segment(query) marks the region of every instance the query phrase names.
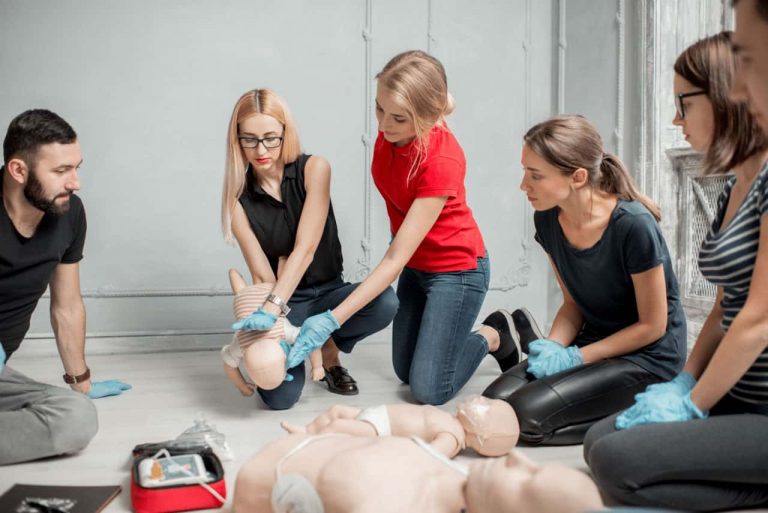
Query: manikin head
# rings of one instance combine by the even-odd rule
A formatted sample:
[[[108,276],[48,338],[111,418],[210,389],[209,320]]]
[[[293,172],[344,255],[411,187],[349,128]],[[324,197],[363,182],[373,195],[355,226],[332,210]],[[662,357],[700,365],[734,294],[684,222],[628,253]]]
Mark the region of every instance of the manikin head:
[[[496,399],[491,399],[475,394],[467,397],[458,403],[457,412],[457,417],[466,434],[465,439],[467,445],[483,456],[500,456],[505,454],[516,445],[519,437],[519,422],[513,409],[507,402]]]
[[[595,484],[587,475],[575,469],[558,464],[539,465],[526,458],[520,451],[512,449],[505,457],[476,460],[471,464],[465,491],[467,510],[472,513],[507,513],[513,511],[517,513],[581,513],[604,508],[602,500]]]
[[[266,332],[238,331],[235,336],[243,352],[243,362],[248,375],[259,388],[269,390],[276,388],[282,383],[286,373],[285,364],[286,356],[279,343],[284,336],[284,318],[279,317],[273,328]],[[230,270],[229,275],[234,296],[233,305],[235,318],[239,320],[248,316],[261,306],[275,285],[271,283],[263,283],[247,286],[241,275],[234,270]]]

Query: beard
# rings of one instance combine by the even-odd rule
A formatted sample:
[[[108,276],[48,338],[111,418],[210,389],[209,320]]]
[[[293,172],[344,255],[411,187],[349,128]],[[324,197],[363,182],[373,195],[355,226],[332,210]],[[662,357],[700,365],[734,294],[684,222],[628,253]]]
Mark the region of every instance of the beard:
[[[65,193],[54,196],[51,198],[46,197],[43,185],[38,179],[34,169],[30,169],[29,179],[23,190],[25,198],[36,208],[46,214],[61,215],[67,212],[70,206],[69,197],[71,193]],[[60,205],[55,204],[55,200],[60,197],[68,197],[67,201]]]

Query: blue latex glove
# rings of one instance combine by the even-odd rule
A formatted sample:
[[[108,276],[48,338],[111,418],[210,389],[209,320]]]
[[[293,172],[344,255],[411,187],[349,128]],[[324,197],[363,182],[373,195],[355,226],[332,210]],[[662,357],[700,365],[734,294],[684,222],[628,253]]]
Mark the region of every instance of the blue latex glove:
[[[640,393],[635,396],[635,404],[623,412],[617,419],[616,426],[623,426],[630,427],[639,419],[648,417],[657,406],[654,397],[660,394],[672,394],[681,398],[690,392],[694,386],[696,382],[692,375],[686,372],[682,372],[672,380],[668,382],[658,383],[648,386],[644,392]]]
[[[92,399],[94,399],[121,394],[125,391],[129,390],[133,387],[131,385],[118,380],[106,380],[108,381],[93,382],[92,386],[87,395]]]
[[[277,316],[266,311],[261,307],[260,307],[250,315],[232,324],[232,330],[258,331],[266,331],[272,328],[277,320]]]
[[[692,390],[696,383],[696,379],[689,373],[684,371],[679,374],[672,380],[668,382],[654,384],[647,387],[645,393],[654,393],[673,392],[680,396],[684,395]]]
[[[3,368],[6,360],[6,354],[4,349],[2,345],[2,343],[0,343],[0,370],[1,372]]]
[[[681,396],[674,392],[660,392],[646,395],[633,406],[618,416],[615,423],[615,427],[620,430],[646,424],[669,422],[682,422],[691,420],[706,418],[709,413],[701,411],[693,402],[689,391]]]
[[[328,309],[326,312],[307,318],[302,325],[298,337],[291,348],[286,361],[286,368],[292,368],[302,363],[312,351],[322,346],[334,331],[340,328],[340,325],[331,312]]]
[[[558,343],[547,339],[537,339],[529,344],[528,363],[528,372],[538,378],[542,378],[565,370],[583,364],[583,358],[578,347],[574,346],[565,347]]]

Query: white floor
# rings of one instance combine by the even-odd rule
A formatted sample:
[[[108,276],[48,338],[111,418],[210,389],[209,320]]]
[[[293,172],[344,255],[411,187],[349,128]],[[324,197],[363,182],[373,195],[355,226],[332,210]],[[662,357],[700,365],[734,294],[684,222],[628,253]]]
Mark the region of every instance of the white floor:
[[[75,485],[122,485],[124,491],[103,511],[107,513],[130,512],[129,466],[131,449],[137,444],[171,439],[193,424],[193,420],[201,412],[225,434],[235,459],[224,463],[228,492],[230,496],[237,471],[243,461],[266,442],[282,435],[279,420],[305,423],[332,404],[343,403],[358,406],[374,405],[410,400],[406,386],[398,384],[391,367],[387,333],[359,344],[353,355],[343,355],[343,363],[359,383],[360,395],[348,397],[329,393],[325,384],[308,382],[300,402],[290,411],[278,412],[265,410],[256,397],[242,397],[224,377],[218,352],[204,351],[157,353],[105,354],[99,350],[87,358],[95,379],[121,379],[133,385],[133,389],[121,396],[95,400],[99,412],[100,430],[88,448],[79,454],[0,468],[0,494],[15,483]],[[60,360],[52,352],[22,347],[10,362],[14,368],[38,380],[58,385],[62,372]],[[559,462],[581,469],[586,469],[581,454],[581,446],[521,448],[527,455],[539,462]],[[460,395],[479,392],[500,373],[494,360],[487,357]],[[468,452],[458,459],[476,457]],[[444,407],[453,412],[453,401]]]
[[[332,404],[343,403],[358,406],[374,405],[409,400],[408,388],[397,382],[391,367],[387,334],[360,344],[352,355],[343,355],[343,363],[359,383],[360,395],[348,397],[329,393],[325,384],[308,382],[299,403],[290,411],[276,412],[264,409],[256,397],[242,397],[225,378],[218,353],[213,351],[129,354],[90,354],[88,361],[95,379],[121,379],[133,385],[133,389],[121,396],[95,400],[99,412],[100,430],[87,449],[76,455],[0,468],[0,494],[15,483],[84,485],[121,484],[124,490],[104,511],[108,513],[130,512],[129,457],[134,444],[171,439],[190,426],[200,411],[225,434],[236,458],[224,463],[228,490],[231,494],[237,471],[243,461],[266,442],[282,435],[278,421],[307,422]],[[38,380],[58,385],[62,371],[58,357],[47,351],[27,351],[23,346],[10,362],[14,368]],[[558,461],[584,469],[580,446],[557,448],[522,448],[537,461]],[[487,358],[461,394],[478,393],[500,372],[494,360]],[[453,412],[453,401],[444,407]],[[475,457],[467,453],[458,458]]]

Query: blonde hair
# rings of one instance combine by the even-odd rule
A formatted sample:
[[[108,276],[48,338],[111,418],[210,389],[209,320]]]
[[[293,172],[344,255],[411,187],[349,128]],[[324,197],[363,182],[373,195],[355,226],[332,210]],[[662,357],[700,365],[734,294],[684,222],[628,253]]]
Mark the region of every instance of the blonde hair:
[[[564,115],[554,117],[532,127],[524,136],[524,142],[534,152],[565,175],[570,176],[578,169],[585,169],[588,174],[588,183],[602,191],[615,194],[621,199],[638,201],[645,206],[658,222],[661,218],[661,212],[658,206],[649,198],[638,191],[632,178],[625,166],[618,157],[604,150],[602,140],[598,132],[582,115]]]
[[[436,125],[447,129],[444,118],[454,111],[453,97],[448,92],[446,72],[441,62],[434,57],[420,50],[411,50],[399,54],[392,58],[376,76],[378,83],[387,89],[392,95],[394,101],[406,111],[413,123],[416,134],[416,143],[417,155],[408,174],[408,183],[425,158],[429,142],[429,132]]]
[[[234,108],[229,124],[227,136],[227,152],[222,196],[221,215],[222,229],[226,242],[233,242],[232,223],[232,216],[238,200],[244,190],[247,161],[238,140],[239,130],[239,123],[251,116],[258,114],[264,114],[273,117],[283,125],[283,139],[281,147],[280,160],[284,165],[295,161],[301,153],[301,149],[297,129],[286,103],[277,93],[270,89],[264,88],[250,91],[242,95],[238,100]]]

